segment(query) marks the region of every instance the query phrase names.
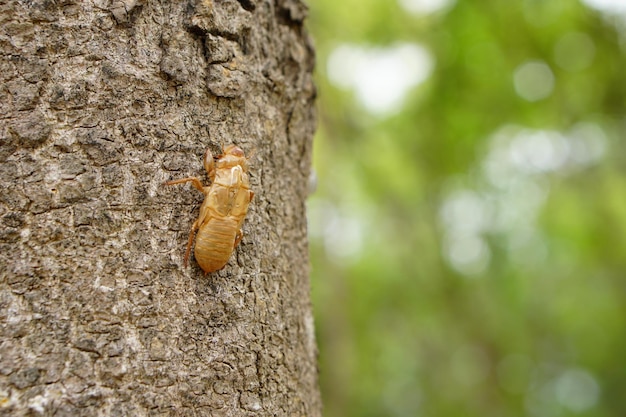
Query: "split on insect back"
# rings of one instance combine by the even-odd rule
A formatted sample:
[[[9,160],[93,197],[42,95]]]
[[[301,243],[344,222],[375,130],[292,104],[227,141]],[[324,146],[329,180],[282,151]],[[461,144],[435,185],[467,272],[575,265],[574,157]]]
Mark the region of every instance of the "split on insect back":
[[[233,144],[224,147],[221,155],[214,157],[209,148],[204,154],[204,167],[210,180],[210,185],[206,186],[196,177],[191,177],[165,182],[165,186],[190,182],[194,187],[206,196],[201,206],[199,216],[193,224],[189,236],[184,262],[186,267],[196,233],[194,256],[205,274],[222,269],[228,261],[233,251],[240,242],[243,236],[242,227],[249,205],[254,195],[249,186],[248,165],[248,159],[241,148]]]

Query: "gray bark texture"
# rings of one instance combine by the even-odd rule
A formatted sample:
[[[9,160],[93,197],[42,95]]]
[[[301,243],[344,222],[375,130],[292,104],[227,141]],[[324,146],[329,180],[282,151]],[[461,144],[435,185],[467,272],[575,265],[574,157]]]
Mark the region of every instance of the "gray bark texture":
[[[305,209],[314,123],[313,48],[303,25],[307,8],[298,0],[215,0],[155,1],[0,0],[0,416],[320,416],[321,407],[317,383],[316,352],[309,292]],[[187,237],[204,196],[188,184],[164,187],[162,182],[192,175],[207,181],[201,156],[208,147],[216,154],[226,144],[237,143],[251,158],[251,189],[256,193],[243,228],[245,236],[224,269],[206,276],[192,257],[188,269],[182,266]]]

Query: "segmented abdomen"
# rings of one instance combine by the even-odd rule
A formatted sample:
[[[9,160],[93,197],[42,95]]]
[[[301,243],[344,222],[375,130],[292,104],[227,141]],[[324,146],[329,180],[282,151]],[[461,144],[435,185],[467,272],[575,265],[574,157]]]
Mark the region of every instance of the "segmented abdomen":
[[[194,253],[196,259],[201,268],[207,273],[219,270],[225,266],[234,248],[234,244],[238,228],[238,221],[230,216],[212,217],[204,226],[199,229],[196,239]]]

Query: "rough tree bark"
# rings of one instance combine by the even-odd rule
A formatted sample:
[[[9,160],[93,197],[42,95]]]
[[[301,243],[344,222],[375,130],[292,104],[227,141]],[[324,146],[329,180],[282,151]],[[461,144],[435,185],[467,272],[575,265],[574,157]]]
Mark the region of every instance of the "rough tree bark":
[[[322,413],[317,385],[316,354],[309,293],[305,208],[314,122],[311,44],[302,24],[307,10],[300,0],[231,0],[141,1],[18,0],[0,2],[0,332],[0,414],[72,416],[196,416],[316,416]],[[224,269],[205,277],[193,259],[186,270],[182,264],[187,235],[203,197],[190,186],[162,187],[164,181],[191,175],[206,179],[200,159],[208,146],[217,154],[223,144],[236,143],[253,156],[250,176],[255,195],[244,227],[245,237]]]

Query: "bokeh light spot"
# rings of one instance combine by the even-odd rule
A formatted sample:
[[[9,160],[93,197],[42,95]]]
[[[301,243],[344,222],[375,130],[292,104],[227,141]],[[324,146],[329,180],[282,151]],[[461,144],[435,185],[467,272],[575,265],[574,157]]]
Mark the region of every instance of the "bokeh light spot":
[[[559,402],[564,406],[575,412],[583,412],[594,406],[598,400],[600,392],[600,388],[594,377],[586,371],[579,369],[570,369],[561,375],[556,382],[556,395]]]
[[[626,14],[626,2],[623,0],[583,0],[582,2],[588,6],[594,8],[603,12],[610,13],[618,14],[622,13]]]
[[[477,193],[470,190],[457,190],[449,195],[442,204],[439,215],[446,236],[444,250],[447,259],[452,268],[466,275],[476,275],[485,271],[489,264],[490,258],[490,248],[481,236],[482,233],[490,228],[492,215],[491,206]]]
[[[456,1],[454,0],[398,0],[401,7],[407,11],[413,14],[418,15],[426,15],[442,11],[445,11],[453,7]]]
[[[477,193],[469,190],[461,190],[454,193],[446,199],[441,210],[441,217],[447,229],[457,233],[478,233],[486,229],[489,224],[490,220],[489,210],[486,204]]]
[[[589,123],[583,122],[575,125],[569,133],[571,152],[571,159],[573,164],[584,166],[596,163],[605,155],[607,146],[607,138],[603,129],[595,123]]]
[[[510,146],[511,159],[518,169],[529,173],[553,171],[558,169],[566,162],[569,152],[569,145],[566,139],[559,132],[542,130],[536,131],[523,131],[514,138]]]
[[[411,43],[405,43],[385,48],[366,48],[361,46],[344,44],[339,46],[330,54],[327,64],[328,77],[332,83],[339,87],[353,89],[359,102],[371,113],[376,114],[394,113],[400,109],[407,94],[411,89],[425,81],[431,74],[434,63],[431,54],[422,46]]]
[[[450,264],[454,269],[463,274],[469,276],[478,275],[486,271],[489,264],[491,253],[488,246],[482,237],[475,235],[452,235],[447,238],[445,249],[445,253]]]
[[[321,241],[330,260],[340,263],[348,261],[353,262],[359,259],[363,248],[364,237],[367,227],[367,223],[363,216],[358,214],[356,210],[338,207],[328,200],[313,199],[308,202],[307,217],[309,234],[312,240]]]
[[[517,94],[521,97],[532,102],[538,101],[546,98],[550,96],[554,88],[555,79],[552,71],[548,65],[542,61],[528,61],[518,67],[514,73],[514,84]]]

